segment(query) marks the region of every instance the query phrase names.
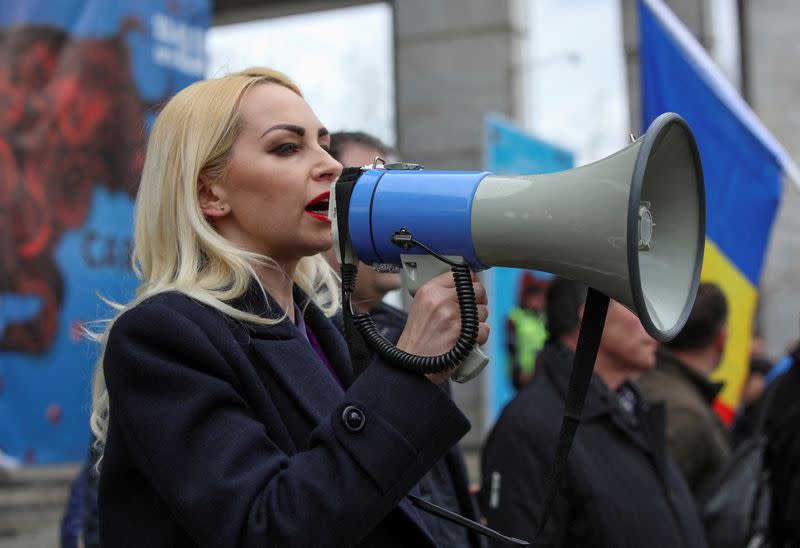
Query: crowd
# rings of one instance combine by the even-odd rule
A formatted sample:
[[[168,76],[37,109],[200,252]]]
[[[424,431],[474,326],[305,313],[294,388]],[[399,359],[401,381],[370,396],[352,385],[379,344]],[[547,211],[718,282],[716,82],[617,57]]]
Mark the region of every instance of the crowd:
[[[555,450],[588,288],[559,277],[546,282],[525,277],[519,306],[508,320],[512,379],[518,390],[485,440],[478,494],[469,489],[464,459],[456,444],[470,426],[450,397],[449,372],[420,375],[393,368],[375,355],[364,371],[355,371],[342,335],[348,328],[341,312],[327,209],[329,187],[344,167],[394,159],[398,154],[372,136],[356,132],[329,134],[286,75],[257,67],[189,86],[166,104],[152,128],[137,203],[134,257],[143,282],[134,301],[124,305],[100,338],[104,353],[97,370],[89,458],[74,486],[63,522],[62,546],[403,546],[475,547],[504,544],[414,504],[409,494],[512,537],[553,546],[714,547],[701,493],[732,460],[731,432],[711,407],[720,387],[710,379],[726,347],[728,307],[724,293],[715,284],[703,283],[686,326],[672,342],[657,344],[629,309],[611,301],[582,417],[557,494],[542,523],[547,476]],[[770,546],[800,547],[800,445],[798,441],[800,350],[783,374],[766,384],[770,364],[763,355],[754,356],[747,398],[734,427],[741,442],[753,436],[763,415],[766,431],[765,470],[771,474]],[[425,357],[445,353],[459,336],[458,303],[450,273],[436,278],[418,290],[407,312],[388,305],[382,297],[402,285],[398,274],[378,273],[361,264],[351,302],[355,312],[369,312],[384,336],[402,350]],[[474,279],[481,344],[488,339],[486,290]],[[759,405],[772,390],[772,403],[766,410]]]

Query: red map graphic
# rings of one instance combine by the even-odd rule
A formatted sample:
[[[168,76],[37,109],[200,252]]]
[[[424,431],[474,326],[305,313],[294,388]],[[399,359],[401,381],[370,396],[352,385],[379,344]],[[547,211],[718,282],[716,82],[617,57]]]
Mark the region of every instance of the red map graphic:
[[[18,26],[0,30],[0,294],[33,295],[40,299],[42,306],[34,317],[9,325],[0,335],[0,351],[39,353],[46,351],[54,341],[64,294],[62,275],[55,261],[54,252],[63,233],[80,227],[86,222],[95,183],[134,196],[142,168],[145,133],[143,119],[144,107],[131,72],[130,56],[125,41],[125,33],[142,30],[137,20],[127,20],[115,36],[99,39],[75,39],[57,27],[38,25]]]

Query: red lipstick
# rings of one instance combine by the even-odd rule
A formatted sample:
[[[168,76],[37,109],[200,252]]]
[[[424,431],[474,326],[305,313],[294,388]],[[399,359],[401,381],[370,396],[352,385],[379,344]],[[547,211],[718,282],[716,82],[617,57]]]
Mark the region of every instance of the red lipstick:
[[[330,194],[330,191],[325,191],[310,201],[306,206],[305,210],[307,214],[320,221],[328,224],[332,223],[328,217],[328,210]]]

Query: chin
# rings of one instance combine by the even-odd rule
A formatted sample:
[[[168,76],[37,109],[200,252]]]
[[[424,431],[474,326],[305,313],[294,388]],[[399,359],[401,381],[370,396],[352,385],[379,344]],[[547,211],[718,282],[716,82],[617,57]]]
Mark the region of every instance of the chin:
[[[328,232],[325,237],[318,237],[311,240],[306,240],[302,245],[306,248],[303,253],[304,256],[311,256],[319,254],[323,254],[332,248],[332,239],[329,232]]]
[[[323,255],[328,252],[332,249],[332,243],[333,242],[329,241],[326,243],[321,244],[323,245],[316,246],[314,254],[323,254]]]

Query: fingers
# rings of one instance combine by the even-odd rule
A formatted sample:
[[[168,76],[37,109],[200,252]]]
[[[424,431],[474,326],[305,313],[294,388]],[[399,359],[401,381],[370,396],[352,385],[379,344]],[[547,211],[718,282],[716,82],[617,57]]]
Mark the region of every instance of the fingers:
[[[488,318],[489,314],[488,306],[483,304],[479,304],[476,308],[477,308],[478,316],[480,322],[486,322]]]
[[[452,349],[460,335],[461,325],[461,313],[452,272],[445,272],[424,284],[416,291],[409,314],[409,319],[397,345],[401,350],[421,356],[429,356],[442,354]],[[487,342],[489,335],[489,327],[486,322],[489,316],[487,290],[475,273],[471,273],[472,285],[475,295],[475,307],[478,323],[477,344],[482,345]]]
[[[434,283],[425,284],[422,290],[417,294],[424,293],[424,297],[420,295],[420,298],[433,299],[440,299],[437,306],[433,307],[437,314],[444,320],[456,320],[460,314],[459,309],[452,306],[452,302],[458,304],[458,297],[456,291],[454,291],[455,285],[451,273],[445,273],[433,279]],[[478,316],[479,322],[486,322],[489,316],[487,291],[485,286],[477,279],[477,275],[473,272],[473,288]],[[442,301],[449,301],[448,306],[442,306]]]
[[[476,274],[473,271],[472,276],[473,283],[472,283],[476,298],[476,302],[485,304],[487,301],[487,292],[483,283],[478,279]],[[451,272],[446,272],[434,278],[429,283],[434,282],[430,285],[437,285],[443,288],[451,289],[455,288],[455,281]]]
[[[447,271],[430,280],[443,287],[450,288],[455,288],[455,283],[452,271]]]
[[[476,301],[479,305],[483,305],[487,304],[488,300],[486,288],[482,283],[478,281],[479,282],[473,282],[473,287],[475,294]]]
[[[488,340],[490,332],[490,328],[488,324],[484,323],[480,323],[478,330],[478,337],[476,343],[481,346],[485,344]]]

